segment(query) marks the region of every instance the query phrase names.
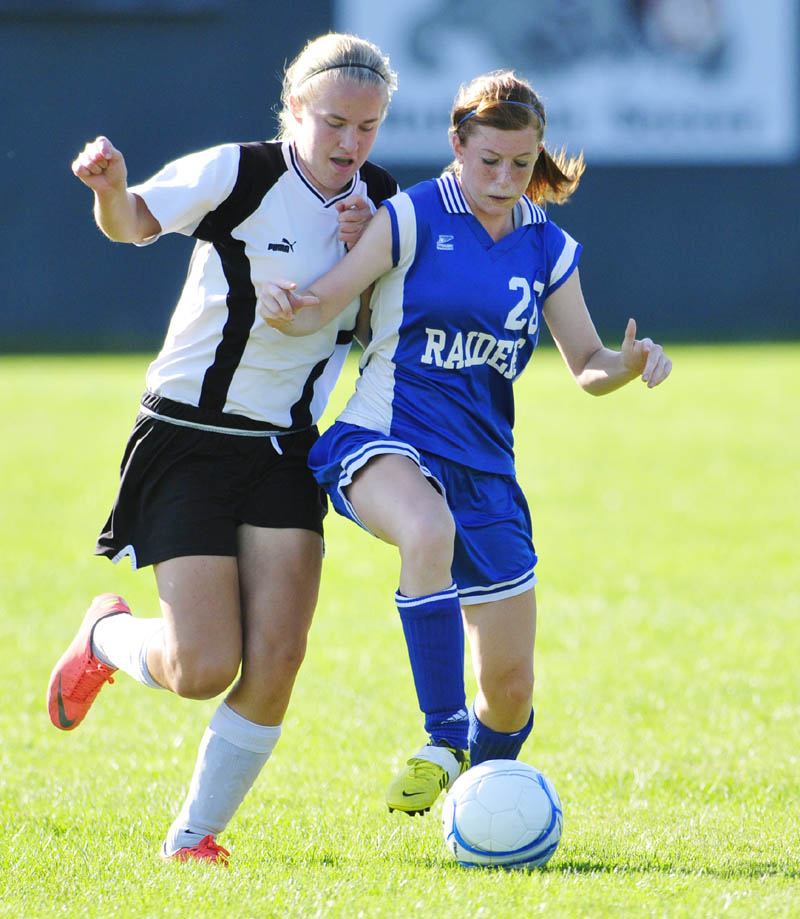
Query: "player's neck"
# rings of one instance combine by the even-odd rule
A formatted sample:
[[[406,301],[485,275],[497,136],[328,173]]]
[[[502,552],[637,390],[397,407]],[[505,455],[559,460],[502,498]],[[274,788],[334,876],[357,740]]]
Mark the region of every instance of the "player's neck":
[[[491,215],[479,210],[473,209],[473,214],[490,236],[495,243],[499,241],[514,230],[514,225],[511,213],[499,215]]]
[[[473,215],[483,227],[495,243],[510,233],[515,229],[513,210],[509,211],[504,209],[496,212],[486,212],[463,185],[459,183]]]

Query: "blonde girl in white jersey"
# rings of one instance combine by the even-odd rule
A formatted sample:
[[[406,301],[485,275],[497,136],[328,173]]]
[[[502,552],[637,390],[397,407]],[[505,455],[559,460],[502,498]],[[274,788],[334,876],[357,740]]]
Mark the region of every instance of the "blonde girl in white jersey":
[[[138,244],[174,231],[197,239],[184,287],[162,350],[148,371],[146,393],[123,459],[120,490],[95,552],[116,560],[127,555],[136,568],[153,564],[161,609],[157,618],[139,618],[115,593],[97,596],[52,674],[48,691],[48,712],[55,727],[68,731],[78,726],[103,686],[119,668],[147,686],[164,688],[190,699],[208,699],[228,690],[203,737],[189,791],[160,849],[162,857],[227,863],[229,853],[216,842],[274,749],[304,652],[319,587],[325,499],[306,466],[307,453],[317,436],[315,425],[353,335],[357,302],[311,344],[294,346],[256,315],[256,291],[274,275],[316,277],[335,265],[397,183],[367,159],[397,83],[387,58],[372,44],[352,35],[330,34],[311,41],[285,72],[279,140],[252,144],[227,144],[177,160],[143,185],[128,187],[125,159],[105,136],[89,144],[72,165],[74,174],[94,192],[97,225],[110,239]]]

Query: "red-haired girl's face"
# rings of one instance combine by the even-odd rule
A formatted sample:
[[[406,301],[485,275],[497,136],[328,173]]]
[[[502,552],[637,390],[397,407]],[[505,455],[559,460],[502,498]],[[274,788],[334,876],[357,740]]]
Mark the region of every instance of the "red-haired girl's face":
[[[530,182],[535,163],[543,147],[538,138],[538,132],[532,127],[516,130],[502,130],[477,124],[463,143],[456,133],[453,138],[455,157],[461,168],[459,178],[462,189],[475,216],[483,222],[486,217],[494,226],[510,216],[511,212]]]

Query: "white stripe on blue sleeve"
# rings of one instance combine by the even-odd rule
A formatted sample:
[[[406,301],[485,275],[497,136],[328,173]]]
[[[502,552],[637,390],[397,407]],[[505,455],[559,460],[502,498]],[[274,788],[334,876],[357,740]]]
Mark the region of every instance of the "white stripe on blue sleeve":
[[[571,271],[574,266],[579,249],[578,243],[568,234],[562,230],[564,236],[565,242],[563,249],[551,272],[548,283],[548,292],[551,292],[558,287]]]

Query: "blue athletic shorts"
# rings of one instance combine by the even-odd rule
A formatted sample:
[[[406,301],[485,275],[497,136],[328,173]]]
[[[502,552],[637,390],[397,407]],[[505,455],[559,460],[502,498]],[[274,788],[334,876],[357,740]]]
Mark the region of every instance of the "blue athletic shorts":
[[[444,458],[419,450],[407,443],[371,430],[336,421],[312,447],[309,456],[309,465],[317,480],[327,492],[336,511],[353,520],[369,532],[347,498],[346,491],[356,473],[375,457],[387,453],[409,456],[445,498],[456,523],[455,549],[452,573],[463,605],[495,601],[522,593],[532,588],[537,580],[534,571],[537,559],[532,539],[531,517],[525,497],[514,476],[481,472]]]

